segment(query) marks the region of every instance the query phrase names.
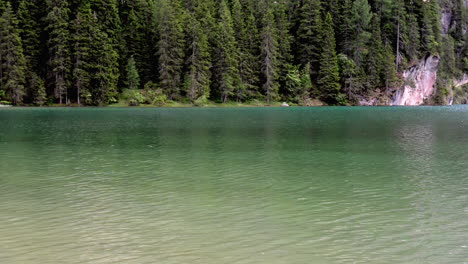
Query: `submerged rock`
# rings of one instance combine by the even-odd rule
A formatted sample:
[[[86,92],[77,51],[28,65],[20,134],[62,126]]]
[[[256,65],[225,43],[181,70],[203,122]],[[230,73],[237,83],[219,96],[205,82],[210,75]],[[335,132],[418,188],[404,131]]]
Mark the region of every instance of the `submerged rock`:
[[[417,65],[403,72],[403,75],[405,82],[403,86],[394,95],[392,105],[399,106],[415,106],[424,104],[426,100],[430,98],[435,94],[436,90],[437,72],[440,60],[438,56],[431,55],[427,57]]]

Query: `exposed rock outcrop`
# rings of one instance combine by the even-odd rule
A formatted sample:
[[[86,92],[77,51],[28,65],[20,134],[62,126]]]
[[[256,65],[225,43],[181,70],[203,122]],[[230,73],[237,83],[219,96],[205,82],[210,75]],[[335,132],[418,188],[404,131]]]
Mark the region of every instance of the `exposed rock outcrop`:
[[[425,101],[435,94],[436,90],[437,72],[440,60],[439,57],[431,55],[427,57],[417,65],[403,72],[403,77],[405,81],[404,85],[395,93],[392,104],[398,106],[413,106],[425,104]]]

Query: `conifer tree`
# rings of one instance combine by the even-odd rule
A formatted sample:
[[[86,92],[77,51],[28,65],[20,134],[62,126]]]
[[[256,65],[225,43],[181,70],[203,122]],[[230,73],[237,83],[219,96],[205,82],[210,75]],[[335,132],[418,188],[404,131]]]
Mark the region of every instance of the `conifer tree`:
[[[353,4],[352,9],[352,13],[353,33],[354,37],[352,41],[353,58],[358,67],[363,66],[368,50],[368,40],[372,37],[369,32],[370,28],[370,24],[373,15],[371,11],[371,8],[367,0],[356,0]]]
[[[159,40],[157,53],[159,61],[159,72],[160,86],[169,97],[171,99],[177,99],[180,95],[180,89],[182,69],[184,60],[184,34],[182,26],[182,21],[179,20],[180,14],[177,8],[178,6],[167,0],[161,0],[158,25]]]
[[[47,0],[48,12],[46,19],[48,24],[47,28],[49,32],[49,38],[48,42],[49,52],[49,60],[48,64],[49,68],[49,78],[53,93],[53,96],[58,99],[60,104],[67,103],[68,98],[68,94],[70,66],[70,49],[69,14],[68,1],[64,0]]]
[[[12,9],[11,4],[7,2],[3,13],[0,18],[0,62],[2,66],[0,70],[1,83],[0,90],[3,90],[7,100],[11,101],[15,105],[21,104],[23,101],[24,92],[26,63],[24,58],[21,40],[19,34],[17,18]]]
[[[46,103],[47,97],[44,83],[43,79],[38,76],[35,72],[31,72],[27,81],[27,89],[29,92],[30,100],[32,104],[38,106],[42,106]]]
[[[232,11],[234,32],[238,45],[239,59],[239,73],[241,80],[241,85],[238,86],[235,92],[238,101],[244,100],[247,97],[255,97],[258,90],[258,83],[259,79],[258,74],[259,66],[258,62],[259,46],[259,36],[253,11],[253,9],[245,3],[243,7],[240,0],[233,0],[233,4]]]
[[[267,102],[268,103],[278,98],[278,45],[277,34],[275,26],[274,16],[271,8],[267,8],[266,13],[263,19],[262,40],[262,54],[263,66],[262,64],[264,81],[263,88],[266,94]]]
[[[380,20],[378,16],[374,15],[372,22],[372,33],[371,31],[372,36],[370,40],[369,48],[369,52],[368,54],[366,63],[368,76],[371,87],[376,88],[381,87],[381,80],[382,74],[384,70],[383,66],[384,59],[383,55],[384,53],[380,27]]]
[[[119,76],[118,61],[119,57],[112,39],[105,31],[101,29],[100,21],[95,17],[93,17],[90,34],[91,36],[91,49],[90,58],[92,62],[91,67],[90,65],[92,74],[90,81],[90,91],[92,99],[92,104],[97,105],[103,105],[115,102],[117,87]]]
[[[422,51],[428,53],[435,53],[439,51],[440,43],[440,30],[439,8],[436,0],[425,0],[422,4],[422,10],[421,8],[422,16],[421,38],[422,46]]]
[[[73,84],[76,95],[76,101],[79,106],[82,102],[81,98],[85,99],[85,103],[91,103],[90,93],[88,89],[89,87],[91,75],[91,61],[90,54],[92,46],[91,45],[91,37],[92,15],[90,5],[88,2],[83,2],[79,9],[73,24],[73,29],[74,33],[73,38],[73,46],[74,50],[73,59]]]
[[[230,11],[225,0],[221,0],[219,7],[219,18],[216,30],[216,37],[215,58],[213,72],[214,76],[214,84],[216,95],[218,95],[223,103],[227,102],[229,97],[233,95],[235,90],[240,84],[239,68],[237,43],[235,39],[232,19]]]
[[[275,25],[277,33],[278,45],[278,53],[279,51],[278,60],[278,68],[279,82],[280,86],[284,86],[285,78],[288,72],[289,66],[293,63],[293,59],[291,51],[291,44],[293,39],[290,33],[290,26],[289,19],[287,16],[287,9],[286,11],[287,4],[287,0],[280,0],[273,5],[273,9],[275,18]]]
[[[41,35],[40,14],[40,6],[37,0],[21,0],[19,4],[18,13],[19,26],[21,30],[21,37],[24,48],[24,54],[27,61],[28,67],[28,71],[35,71],[39,66],[39,56],[41,49]]]
[[[127,81],[128,89],[139,89],[140,82],[140,78],[138,72],[133,56],[132,56],[128,59],[127,68]]]
[[[318,82],[320,94],[320,98],[324,101],[330,104],[339,104],[343,103],[340,94],[339,74],[338,61],[336,53],[336,44],[333,27],[333,23],[332,18],[330,13],[327,13],[325,21],[323,25],[323,32],[328,32],[324,36],[322,44],[323,49],[322,50],[320,58],[320,70],[318,76]]]
[[[211,59],[209,51],[209,45],[208,38],[203,30],[200,22],[193,15],[189,15],[189,43],[187,52],[188,56],[187,64],[188,66],[188,72],[186,77],[187,81],[187,93],[188,97],[192,103],[197,99],[201,97],[207,99],[210,94],[210,82],[211,74],[210,70],[211,66]]]
[[[385,82],[385,87],[387,91],[390,88],[396,88],[400,83],[400,81],[397,75],[397,72],[395,66],[394,68],[394,64],[396,60],[391,47],[390,44],[386,44],[384,48],[383,59],[383,72],[384,76],[383,79]]]
[[[320,0],[304,0],[299,10],[298,18],[299,20],[296,35],[296,56],[297,62],[303,66],[310,64],[311,68],[311,74],[313,79],[317,79],[318,68],[320,56],[322,39],[323,35],[322,28],[322,17],[321,15],[322,9]]]

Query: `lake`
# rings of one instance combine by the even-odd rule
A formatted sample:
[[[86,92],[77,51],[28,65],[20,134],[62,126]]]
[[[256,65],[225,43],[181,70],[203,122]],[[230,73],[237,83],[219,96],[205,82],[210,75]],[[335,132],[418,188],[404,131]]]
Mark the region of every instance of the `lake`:
[[[360,263],[468,263],[468,107],[455,107],[380,108],[167,108],[12,108],[0,110],[0,263],[17,264],[106,263],[219,264],[224,263],[251,264]]]

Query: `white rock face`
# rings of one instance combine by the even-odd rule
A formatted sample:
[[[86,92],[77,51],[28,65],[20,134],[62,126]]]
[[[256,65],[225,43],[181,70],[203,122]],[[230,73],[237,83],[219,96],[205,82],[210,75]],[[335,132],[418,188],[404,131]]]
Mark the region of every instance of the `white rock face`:
[[[285,102],[283,102],[282,105],[282,107],[290,107],[288,106],[290,105]]]
[[[393,99],[392,105],[399,106],[413,106],[422,105],[424,101],[435,94],[436,88],[437,72],[440,60],[437,56],[433,56],[431,55],[422,61],[417,65],[405,71],[403,75],[405,82],[404,86],[397,91]]]

